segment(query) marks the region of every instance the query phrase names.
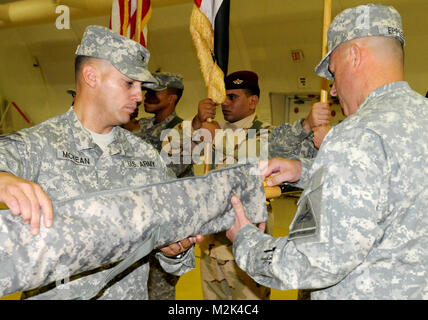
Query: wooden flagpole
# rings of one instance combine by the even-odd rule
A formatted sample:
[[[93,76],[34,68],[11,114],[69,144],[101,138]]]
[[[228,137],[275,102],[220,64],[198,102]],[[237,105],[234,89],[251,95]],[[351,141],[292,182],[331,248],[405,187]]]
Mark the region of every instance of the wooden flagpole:
[[[143,0],[138,0],[137,5],[136,31],[136,42],[140,43],[141,37],[141,32],[142,14],[143,4]]]
[[[324,7],[323,26],[322,49],[322,59],[328,52],[328,46],[327,35],[331,20],[331,16],[332,0],[324,0]],[[320,101],[324,103],[327,103],[328,97],[328,80],[324,78],[322,78],[321,83],[321,88]]]
[[[328,53],[328,46],[327,35],[331,20],[331,16],[332,0],[324,0],[323,26],[322,43],[322,58]],[[269,199],[280,197],[282,193],[280,187],[276,186],[272,187],[265,186],[265,190],[266,198]],[[320,101],[327,104],[328,98],[328,80],[322,77],[321,84],[321,88]]]
[[[127,33],[129,22],[129,5],[128,0],[125,0],[124,3],[124,19],[122,27],[122,34],[123,36],[128,37],[128,33]]]

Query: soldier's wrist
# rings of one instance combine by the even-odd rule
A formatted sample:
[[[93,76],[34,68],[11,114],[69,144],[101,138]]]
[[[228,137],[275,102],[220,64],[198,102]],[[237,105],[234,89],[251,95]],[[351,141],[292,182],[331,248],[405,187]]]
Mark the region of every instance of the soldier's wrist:
[[[198,115],[197,115],[193,118],[192,122],[192,126],[193,130],[198,130],[202,125],[202,121],[200,120]]]
[[[180,253],[174,256],[168,256],[164,254],[163,255],[168,258],[176,260],[181,259],[186,255],[189,249],[187,249],[187,250]]]

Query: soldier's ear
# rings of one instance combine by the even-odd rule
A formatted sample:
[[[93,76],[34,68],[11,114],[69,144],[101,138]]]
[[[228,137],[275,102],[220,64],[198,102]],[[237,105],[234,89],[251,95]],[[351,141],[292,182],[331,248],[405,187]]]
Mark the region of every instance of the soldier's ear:
[[[252,95],[252,97],[251,95],[249,99],[250,101],[250,109],[253,110],[255,109],[258,103],[259,99],[257,95]]]
[[[94,65],[90,64],[87,64],[83,66],[82,71],[81,73],[83,82],[90,87],[93,88],[96,86],[98,75],[98,71],[96,67]]]
[[[350,47],[349,52],[350,57],[352,66],[355,69],[357,69],[361,64],[363,57],[363,52],[362,48],[355,44]]]
[[[168,98],[170,102],[171,102],[175,105],[176,102],[178,98],[179,97],[175,94],[170,94]]]

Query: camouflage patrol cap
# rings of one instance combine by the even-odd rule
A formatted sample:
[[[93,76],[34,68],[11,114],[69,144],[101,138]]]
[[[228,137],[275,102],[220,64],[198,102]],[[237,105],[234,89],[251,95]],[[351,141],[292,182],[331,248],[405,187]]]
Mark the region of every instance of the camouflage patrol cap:
[[[184,89],[183,81],[183,77],[181,75],[173,73],[163,72],[158,72],[151,75],[158,81],[158,86],[156,87],[149,87],[145,84],[142,85],[143,88],[146,88],[151,89],[155,91],[161,91],[170,88]]]
[[[329,80],[334,81],[333,76],[328,69],[330,59],[330,55],[338,46],[344,42],[358,38],[377,36],[383,36],[395,38],[400,41],[403,47],[405,43],[400,14],[391,6],[386,6],[375,4],[369,4],[346,9],[336,16],[329,27],[328,34],[328,47],[329,51],[325,57],[320,62],[315,69],[316,74]]]
[[[78,57],[80,55],[107,60],[120,72],[131,79],[143,82],[147,86],[157,86],[157,80],[151,74],[147,68],[150,56],[149,51],[136,41],[115,33],[111,30],[103,26],[91,25],[86,28],[82,40],[75,53]]]

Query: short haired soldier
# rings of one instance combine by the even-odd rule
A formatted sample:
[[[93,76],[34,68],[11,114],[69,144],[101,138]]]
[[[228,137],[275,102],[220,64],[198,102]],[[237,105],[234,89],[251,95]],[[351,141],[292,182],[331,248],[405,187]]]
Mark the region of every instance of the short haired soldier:
[[[237,264],[259,283],[280,289],[303,288],[317,289],[311,293],[313,299],[428,299],[428,264],[427,235],[428,179],[426,165],[428,154],[428,100],[411,89],[404,79],[403,49],[404,41],[400,15],[393,7],[369,4],[344,10],[332,22],[328,32],[329,52],[315,69],[318,75],[334,81],[331,94],[338,97],[347,119],[330,130],[313,162],[281,159],[271,160],[265,170],[264,176],[272,175],[271,184],[287,181],[296,181],[306,188],[301,197],[295,219],[291,225],[288,238],[274,238],[259,232],[250,224],[238,199],[234,196],[233,203],[236,214],[236,225],[226,233],[234,243],[234,252]]]
[[[43,210],[44,223],[48,228],[53,222],[52,200],[62,200],[97,191],[162,182],[173,178],[168,176],[165,164],[154,148],[120,126],[129,121],[130,116],[142,99],[141,85],[156,87],[157,81],[147,69],[150,54],[142,45],[115,33],[105,27],[97,26],[89,26],[85,31],[81,43],[76,52],[76,94],[74,106],[66,113],[50,119],[34,127],[0,138],[0,200],[6,204],[14,215],[21,215],[23,222],[31,224],[31,232],[35,234],[39,233],[41,210]],[[147,299],[147,289],[146,285],[149,267],[147,263],[140,262],[130,270],[126,270],[127,275],[114,283],[100,295],[102,299]],[[191,247],[196,239],[190,238],[161,249],[163,253],[157,253],[162,265],[166,270],[177,274],[181,274],[190,270],[194,259],[193,250],[185,250]],[[150,164],[151,168],[127,165],[138,160]],[[104,268],[100,268],[93,272],[82,276],[86,283],[91,282],[91,277]],[[80,290],[71,281],[70,290]],[[182,257],[167,258],[164,254],[170,256],[182,255]],[[36,295],[43,290],[35,290]]]
[[[177,115],[175,110],[177,105],[181,98],[184,90],[183,77],[179,74],[167,72],[157,72],[152,74],[154,78],[158,81],[158,85],[145,87],[143,83],[143,90],[146,90],[144,101],[144,111],[155,115],[152,117],[138,119],[138,128],[132,131],[133,133],[148,143],[155,147],[159,153],[162,149],[162,133],[166,130],[177,128],[184,120]],[[175,287],[179,279],[179,277],[166,272],[160,266],[158,260],[154,258],[154,254],[149,256],[150,270],[148,282],[148,292],[150,300],[171,300],[175,299]],[[192,163],[184,163],[181,160],[180,163],[168,163],[167,165],[174,173],[179,178],[189,176],[193,176],[193,167]]]
[[[154,146],[158,152],[161,152],[163,146],[162,135],[166,130],[172,129],[179,130],[179,126],[184,120],[176,114],[176,107],[180,100],[184,91],[183,77],[179,74],[167,72],[157,72],[152,75],[158,82],[158,86],[143,86],[143,90],[146,90],[144,101],[144,108],[145,112],[154,114],[154,117],[142,118],[138,120],[139,128],[133,131],[133,133]],[[179,178],[189,176],[193,176],[193,167],[191,163],[184,163],[181,160],[180,163],[167,163],[167,165],[175,174]]]
[[[240,154],[240,150],[245,149],[250,145],[248,142],[250,129],[257,129],[256,140],[259,149],[260,141],[260,128],[270,132],[270,124],[259,120],[255,112],[259,101],[260,91],[257,74],[252,71],[243,70],[231,73],[225,77],[226,99],[221,106],[225,122],[202,123],[210,117],[214,120],[216,104],[211,99],[207,98],[200,101],[198,107],[198,114],[193,118],[192,125],[193,129],[205,128],[211,131],[214,136],[214,129],[232,130],[237,133],[241,129],[245,134],[245,138],[240,141],[233,141],[234,145],[232,152],[227,152],[227,139],[220,149],[219,145],[213,144],[215,156],[218,160],[214,168],[218,168],[238,162]],[[226,238],[225,233],[221,233],[205,236],[204,241],[200,244],[201,252],[201,278],[204,299],[212,300],[245,299],[270,299],[270,289],[259,285],[237,267],[232,254],[232,243]],[[272,223],[268,223],[268,227],[272,228]],[[261,150],[254,150],[259,154]],[[270,222],[272,218],[270,213]]]

